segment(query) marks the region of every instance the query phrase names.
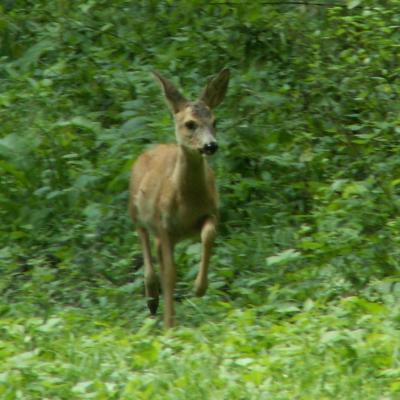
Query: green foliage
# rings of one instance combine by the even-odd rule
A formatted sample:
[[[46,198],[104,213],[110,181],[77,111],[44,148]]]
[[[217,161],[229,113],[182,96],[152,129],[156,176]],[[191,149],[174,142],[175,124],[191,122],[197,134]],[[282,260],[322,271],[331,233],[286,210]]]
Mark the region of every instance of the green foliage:
[[[294,398],[309,399],[360,399],[397,398],[400,388],[399,356],[395,350],[400,345],[398,331],[399,309],[391,307],[399,300],[398,296],[388,296],[384,305],[353,296],[324,308],[310,301],[305,303],[293,317],[279,318],[283,311],[267,314],[261,311],[233,309],[229,304],[208,304],[218,308],[224,322],[205,324],[195,329],[183,327],[164,335],[155,335],[154,320],[145,320],[140,329],[130,329],[73,309],[65,310],[46,320],[32,316],[21,319],[3,319],[0,334],[1,356],[3,360],[0,367],[0,393],[3,399],[25,398],[84,399],[88,398],[103,399],[256,399],[271,398],[289,400]],[[115,321],[127,322],[122,313]]]
[[[192,398],[357,399],[396,398],[400,389],[398,346],[398,284],[400,264],[399,55],[400,20],[397,0],[352,0],[325,6],[247,2],[192,2],[115,0],[51,1],[4,0],[0,6],[0,314],[0,388],[1,398],[127,398]],[[220,152],[214,162],[221,198],[221,225],[210,273],[210,292],[204,300],[193,300],[190,295],[200,256],[197,244],[180,246],[177,257],[179,267],[178,320],[183,327],[163,336],[145,316],[140,250],[127,213],[127,184],[132,161],[153,143],[174,141],[170,117],[150,72],[158,69],[181,85],[189,96],[197,95],[206,79],[226,65],[233,71],[227,99],[218,111]]]

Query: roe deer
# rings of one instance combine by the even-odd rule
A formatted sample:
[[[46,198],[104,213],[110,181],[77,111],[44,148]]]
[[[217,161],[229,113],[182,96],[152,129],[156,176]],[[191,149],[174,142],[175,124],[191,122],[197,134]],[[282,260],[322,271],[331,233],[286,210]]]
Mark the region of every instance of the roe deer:
[[[130,195],[129,206],[131,217],[137,228],[143,251],[144,261],[145,292],[150,313],[155,316],[159,302],[159,285],[151,257],[149,232],[156,237],[157,250],[161,276],[161,284],[164,301],[164,326],[168,328],[174,326],[174,312],[173,295],[176,279],[176,272],[173,254],[175,244],[184,239],[198,235],[201,239],[202,249],[201,265],[195,283],[195,295],[200,296],[205,294],[207,287],[207,274],[212,245],[215,237],[218,213],[217,206],[218,197],[213,172],[207,163],[206,156],[214,154],[218,148],[215,133],[215,117],[211,110],[221,103],[227,90],[229,79],[229,71],[224,69],[208,83],[198,100],[192,102],[187,100],[172,83],[157,73],[154,73],[162,88],[165,97],[174,117],[177,144],[162,144],[142,154],[133,165],[130,186]]]

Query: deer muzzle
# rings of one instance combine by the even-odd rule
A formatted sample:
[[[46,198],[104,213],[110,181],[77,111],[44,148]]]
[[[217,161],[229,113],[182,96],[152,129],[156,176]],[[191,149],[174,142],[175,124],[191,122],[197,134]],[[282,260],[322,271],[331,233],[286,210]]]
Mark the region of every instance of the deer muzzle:
[[[204,154],[208,155],[212,155],[218,150],[218,146],[217,142],[213,141],[215,142],[210,142],[205,144],[202,149],[201,152]]]

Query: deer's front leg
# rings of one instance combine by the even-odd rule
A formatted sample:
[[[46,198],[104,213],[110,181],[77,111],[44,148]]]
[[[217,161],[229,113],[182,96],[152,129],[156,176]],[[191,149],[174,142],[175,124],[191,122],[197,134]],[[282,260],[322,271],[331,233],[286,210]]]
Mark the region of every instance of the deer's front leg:
[[[162,234],[159,239],[159,258],[161,270],[164,305],[164,324],[165,328],[171,328],[174,324],[174,316],[175,316],[173,299],[176,280],[176,271],[173,253],[174,249],[174,245],[167,234]]]
[[[154,269],[151,257],[150,244],[148,232],[143,228],[139,228],[138,232],[142,246],[143,251],[144,263],[145,289],[146,296],[147,300],[147,304],[150,311],[151,315],[155,315],[159,304],[159,296],[158,281],[156,273]]]
[[[208,217],[204,222],[201,231],[202,253],[201,260],[200,269],[195,281],[195,292],[196,296],[203,296],[206,292],[208,284],[207,279],[209,260],[211,255],[211,251],[214,241],[216,234],[216,219],[213,217]]]

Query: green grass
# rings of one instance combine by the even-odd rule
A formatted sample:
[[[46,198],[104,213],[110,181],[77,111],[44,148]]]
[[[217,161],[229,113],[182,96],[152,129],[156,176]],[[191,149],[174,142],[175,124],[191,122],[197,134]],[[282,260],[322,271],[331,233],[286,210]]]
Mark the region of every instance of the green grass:
[[[182,326],[166,332],[161,331],[158,321],[147,319],[140,315],[128,315],[124,312],[103,318],[98,314],[99,309],[75,309],[53,310],[47,319],[26,315],[3,317],[0,322],[0,399],[264,399],[394,399],[400,397],[400,368],[399,345],[400,308],[391,297],[383,303],[352,296],[324,306],[308,301],[295,313],[281,311],[269,313],[261,308],[237,309],[226,303],[216,303],[210,299],[183,302],[178,307],[178,316]],[[201,324],[196,324],[200,316],[193,316],[193,309],[204,309],[211,313]]]

